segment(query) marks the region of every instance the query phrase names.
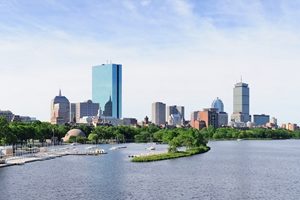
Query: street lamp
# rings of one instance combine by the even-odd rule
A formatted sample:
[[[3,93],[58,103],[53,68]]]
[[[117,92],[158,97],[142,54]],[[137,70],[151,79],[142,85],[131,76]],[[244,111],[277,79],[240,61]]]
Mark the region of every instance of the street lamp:
[[[53,133],[52,137],[53,143],[53,148],[54,146],[54,128],[52,128],[52,133]]]

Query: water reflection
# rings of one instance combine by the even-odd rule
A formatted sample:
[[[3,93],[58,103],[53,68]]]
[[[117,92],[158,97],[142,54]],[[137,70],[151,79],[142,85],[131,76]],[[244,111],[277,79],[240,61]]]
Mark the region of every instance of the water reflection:
[[[101,199],[230,199],[299,199],[300,162],[298,158],[300,141],[292,140],[285,141],[241,141],[209,142],[212,150],[208,153],[191,157],[151,163],[133,163],[129,161],[128,155],[145,152],[146,144],[129,144],[127,149],[109,151],[110,145],[101,145],[110,154],[98,156],[69,156],[52,160],[27,164],[23,165],[0,169],[0,189],[1,199],[21,200],[84,199],[88,200]],[[159,146],[157,150],[164,151],[166,146]]]

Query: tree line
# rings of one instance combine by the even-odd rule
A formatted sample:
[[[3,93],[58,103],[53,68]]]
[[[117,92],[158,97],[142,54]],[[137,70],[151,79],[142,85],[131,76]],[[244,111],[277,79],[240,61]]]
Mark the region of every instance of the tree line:
[[[75,128],[69,125],[53,125],[47,122],[43,122],[37,121],[31,123],[13,122],[7,122],[6,118],[0,117],[0,141],[1,145],[22,144],[28,143],[30,141],[38,141],[42,143],[46,142],[46,139],[53,139],[53,135],[57,141],[60,141],[70,129]],[[86,126],[77,126],[84,130],[89,130],[90,128]]]
[[[27,143],[34,140],[43,143],[48,139],[52,139],[53,135],[59,142],[70,129],[77,128],[82,130],[86,134],[87,138],[77,138],[79,142],[105,143],[112,140],[119,143],[132,142],[142,143],[151,142],[168,143],[170,148],[182,146],[191,147],[201,144],[205,144],[207,140],[216,139],[214,140],[231,139],[289,139],[293,138],[298,139],[300,138],[300,131],[293,132],[282,129],[273,130],[269,129],[259,128],[244,130],[229,128],[216,128],[210,127],[199,130],[187,128],[161,129],[159,126],[151,125],[145,127],[115,126],[102,126],[94,127],[86,125],[53,125],[49,123],[37,121],[32,123],[10,122],[10,123],[4,118],[0,118],[0,142],[2,145],[7,144],[20,144]]]
[[[243,129],[227,128],[218,128],[216,129],[212,127],[207,127],[209,128],[205,128],[200,131],[204,136],[205,138],[217,140],[244,139],[292,139],[292,138],[296,139],[300,139],[300,131],[294,131],[294,132],[284,129],[275,129],[277,130],[262,128]]]

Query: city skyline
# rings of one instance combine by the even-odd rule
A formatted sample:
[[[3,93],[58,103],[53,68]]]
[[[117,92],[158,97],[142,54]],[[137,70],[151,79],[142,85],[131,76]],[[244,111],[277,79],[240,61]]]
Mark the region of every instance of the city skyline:
[[[300,59],[297,54],[300,49],[299,23],[297,19],[300,15],[297,11],[300,4],[290,1],[280,1],[276,4],[266,1],[242,1],[225,4],[218,0],[213,6],[207,1],[198,2],[194,1],[124,1],[120,3],[116,1],[103,2],[91,1],[87,2],[50,0],[41,2],[35,1],[12,1],[0,3],[0,9],[4,14],[0,16],[2,23],[0,29],[0,49],[1,53],[0,66],[0,84],[4,85],[0,101],[0,109],[23,115],[34,116],[43,121],[49,121],[49,102],[60,87],[72,103],[91,99],[91,84],[90,66],[107,62],[122,63],[124,67],[123,74],[123,117],[136,117],[140,120],[151,113],[149,106],[152,102],[161,101],[168,105],[175,104],[185,106],[187,117],[193,111],[210,106],[212,100],[218,96],[223,100],[227,113],[232,114],[232,86],[242,74],[251,88],[251,114],[266,114],[277,117],[280,122],[300,122],[299,104],[289,99],[298,99],[299,95],[295,91],[300,85],[296,80]],[[115,17],[113,13],[120,13]],[[289,76],[284,76],[284,71]],[[81,10],[76,9],[80,6]]]

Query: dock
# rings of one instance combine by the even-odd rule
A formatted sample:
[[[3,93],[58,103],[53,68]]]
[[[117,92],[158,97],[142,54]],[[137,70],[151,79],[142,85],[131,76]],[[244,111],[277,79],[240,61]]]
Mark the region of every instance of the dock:
[[[6,159],[5,163],[1,164],[0,163],[0,168],[1,168],[18,165],[23,165],[27,163],[31,163],[33,162],[49,160],[65,156],[96,156],[100,155],[107,154],[103,149],[100,149],[96,147],[90,147],[84,150],[79,150],[73,147],[73,148],[68,147],[66,148],[56,149],[52,151],[45,151],[23,156],[14,156],[7,158]]]

